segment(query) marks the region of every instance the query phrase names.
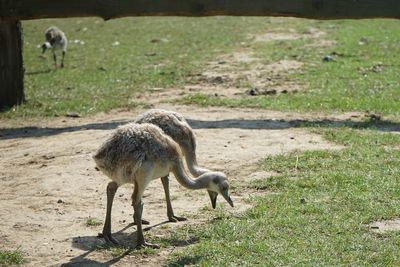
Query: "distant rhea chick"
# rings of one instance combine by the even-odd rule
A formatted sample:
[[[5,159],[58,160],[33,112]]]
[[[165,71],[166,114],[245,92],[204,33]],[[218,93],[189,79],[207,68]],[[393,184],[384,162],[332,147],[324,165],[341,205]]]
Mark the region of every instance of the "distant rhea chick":
[[[45,53],[47,49],[52,49],[53,57],[55,65],[56,68],[57,66],[57,59],[55,51],[59,49],[63,50],[62,51],[62,58],[60,67],[63,68],[64,66],[64,58],[66,53],[68,42],[65,33],[58,28],[54,26],[50,26],[45,32],[45,37],[46,41],[42,46],[42,54]]]

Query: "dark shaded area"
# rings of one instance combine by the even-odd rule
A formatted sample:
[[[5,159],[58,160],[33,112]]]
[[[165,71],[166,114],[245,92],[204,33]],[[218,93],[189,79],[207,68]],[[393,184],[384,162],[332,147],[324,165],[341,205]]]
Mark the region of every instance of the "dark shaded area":
[[[125,245],[120,247],[127,250],[120,255],[111,259],[111,260],[105,262],[101,262],[87,258],[93,251],[105,249],[112,247],[106,243],[102,237],[96,236],[80,236],[72,238],[72,246],[81,250],[87,251],[82,254],[78,256],[73,258],[68,262],[61,265],[62,266],[111,266],[119,261],[134,250],[136,239],[136,232],[132,233],[133,234],[124,233],[127,229],[133,226],[133,224],[129,224],[122,229],[117,232],[113,234],[121,244]]]
[[[189,120],[188,121],[192,128],[197,129],[211,129],[230,128],[253,129],[283,129],[304,127],[302,128],[311,127],[318,127],[333,128],[346,127],[358,129],[370,129],[382,131],[400,131],[400,123],[398,122],[371,119],[364,121],[338,120],[332,120],[328,119],[316,120],[299,119],[289,120],[240,120],[232,119],[216,121]]]
[[[197,243],[199,240],[199,238],[195,236],[191,236],[188,238],[183,240],[181,239],[174,238],[167,240],[170,245],[171,243],[171,246],[178,247],[184,247],[193,244]]]
[[[50,69],[45,69],[47,70],[43,70],[31,71],[25,72],[26,75],[35,75],[49,73],[53,71]]]
[[[12,128],[0,129],[0,140],[3,139],[25,138],[28,137],[42,137],[55,135],[60,134],[66,132],[73,132],[87,130],[107,130],[114,129],[120,125],[126,124],[131,121],[125,120],[119,121],[113,121],[101,123],[93,123],[82,125],[77,126],[59,127],[60,128],[54,127],[55,128],[49,127],[30,127]]]
[[[200,256],[184,256],[186,257],[182,257],[175,261],[171,262],[166,266],[170,267],[181,266],[194,265],[200,261],[202,257]]]
[[[283,2],[279,0],[254,0],[250,2],[239,0],[230,0],[229,2],[221,0],[216,1],[202,0],[191,1],[185,0],[177,0],[173,1],[165,0],[152,1],[150,5],[147,1],[120,0],[117,5],[115,1],[105,0],[91,0],[81,1],[77,0],[61,1],[26,0],[22,1],[3,1],[0,11],[0,17],[6,20],[15,19],[25,20],[30,19],[50,18],[83,17],[94,16],[101,17],[105,20],[128,16],[213,16],[217,15],[232,16],[285,16],[315,19],[347,19],[370,18],[399,18],[399,2],[395,0],[383,0],[379,1],[373,0],[356,1],[336,0],[292,0]]]
[[[22,54],[23,39],[22,38],[22,26],[20,20],[6,20],[0,19],[0,109],[6,109],[15,105],[20,105],[25,101],[24,88],[24,70]],[[0,4],[4,4],[3,0]]]
[[[372,118],[366,121],[336,120],[325,119],[319,120],[303,120],[299,119],[289,120],[251,120],[231,119],[215,121],[208,121],[188,119],[189,123],[193,129],[220,129],[229,128],[252,129],[279,129],[315,127],[334,128],[347,127],[357,129],[369,129],[386,132],[392,131],[396,132],[400,132],[400,123],[383,120],[377,120]],[[88,130],[107,130],[114,129],[120,125],[122,125],[132,121],[128,120],[117,120],[119,121],[114,121],[99,123],[92,123],[83,125],[63,127],[58,128],[46,127],[42,128],[36,127],[6,128],[0,129],[0,139],[9,139],[31,137],[40,137],[56,135],[61,133]]]

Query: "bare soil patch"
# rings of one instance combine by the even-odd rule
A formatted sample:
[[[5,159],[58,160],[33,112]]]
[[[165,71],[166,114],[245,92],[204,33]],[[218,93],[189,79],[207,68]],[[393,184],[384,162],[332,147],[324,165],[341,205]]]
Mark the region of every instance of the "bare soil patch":
[[[303,67],[303,63],[295,60],[282,60],[268,64],[261,63],[261,59],[256,60],[254,56],[249,52],[246,60],[252,59],[249,61],[237,61],[238,57],[229,55],[219,58],[217,61],[209,62],[207,70],[192,77],[191,81],[195,86],[190,84],[186,87],[193,92],[213,95],[217,92],[218,96],[235,97],[243,97],[247,89],[256,88],[263,90],[274,89],[279,93],[283,91],[290,92],[296,91],[301,89],[304,85],[298,84],[294,85],[294,81],[286,77],[286,74],[294,72],[299,70]],[[244,56],[245,52],[241,52],[241,58],[245,58]]]
[[[22,122],[12,126],[6,121],[0,123],[1,132],[0,149],[0,183],[2,188],[0,218],[1,249],[21,248],[28,260],[27,266],[44,266],[65,264],[73,265],[85,264],[93,266],[112,263],[116,266],[128,266],[135,264],[159,266],[176,247],[161,248],[153,255],[133,254],[118,258],[107,252],[94,249],[105,242],[96,235],[102,230],[102,225],[89,227],[85,223],[90,216],[103,223],[105,208],[105,188],[108,181],[106,177],[95,170],[91,155],[110,132],[118,125],[131,121],[141,110],[132,111],[115,111],[86,118],[58,118],[40,122]],[[266,156],[295,150],[338,149],[343,147],[328,142],[320,136],[301,128],[294,128],[291,122],[302,114],[274,112],[262,110],[214,108],[198,108],[194,107],[161,105],[160,107],[178,111],[185,115],[194,129],[198,138],[198,150],[199,162],[208,168],[226,172],[232,185],[236,188],[232,193],[236,208],[230,208],[221,201],[221,207],[231,213],[240,213],[251,207],[247,199],[255,194],[266,193],[244,188],[253,179],[266,179],[273,174],[259,170],[257,163]],[[189,191],[181,186],[171,176],[171,191],[175,213],[189,217],[187,222],[173,223],[166,223],[166,210],[163,190],[160,181],[153,181],[145,193],[144,217],[151,221],[152,229],[146,234],[149,239],[166,237],[170,236],[174,228],[186,224],[207,222],[213,215],[206,191]],[[126,246],[135,246],[135,227],[131,225],[133,211],[130,205],[131,187],[126,186],[119,189],[116,196],[113,212],[113,232]],[[177,247],[191,244],[195,241],[190,239],[177,241]]]
[[[303,32],[298,32],[294,29],[282,29],[280,32],[278,28],[273,32],[267,32],[263,34],[258,34],[256,35],[252,34],[247,37],[255,42],[263,42],[280,41],[284,41],[302,39],[322,39],[326,34],[326,33],[316,28],[310,27],[310,28]]]
[[[188,83],[181,88],[154,88],[150,90],[150,94],[134,96],[155,105],[160,102],[172,101],[185,95],[198,94],[203,94],[222,97],[236,98],[251,97],[259,95],[273,95],[283,93],[297,93],[307,87],[307,84],[302,84],[295,80],[289,78],[288,74],[298,72],[300,72],[304,65],[301,61],[284,59],[270,63],[265,63],[265,59],[258,57],[254,49],[251,45],[247,45],[239,49],[228,54],[221,55],[214,60],[208,63],[205,69],[198,73],[193,73],[188,79]],[[282,29],[282,31],[268,32],[263,34],[251,35],[248,36],[248,44],[260,42],[280,41],[284,41],[300,39],[306,39],[310,42],[305,46],[314,47],[324,47],[333,46],[336,44],[334,40],[324,39],[326,33],[315,28],[311,28],[300,33],[293,29]]]
[[[398,219],[386,220],[374,222],[369,225],[370,228],[373,232],[382,233],[393,231],[400,231],[400,218],[396,218]]]
[[[203,94],[223,97],[238,98],[246,97],[249,95],[248,91],[252,89],[256,90],[273,92],[273,94],[286,93],[295,93],[303,89],[304,85],[297,82],[286,77],[287,74],[301,70],[303,63],[295,60],[282,60],[268,64],[263,64],[258,60],[249,52],[242,52],[222,56],[215,61],[209,62],[206,70],[200,73],[194,74],[189,78],[188,83],[181,88],[154,88],[149,90],[149,94],[137,96],[137,98],[153,104],[175,100],[187,95],[196,94]]]

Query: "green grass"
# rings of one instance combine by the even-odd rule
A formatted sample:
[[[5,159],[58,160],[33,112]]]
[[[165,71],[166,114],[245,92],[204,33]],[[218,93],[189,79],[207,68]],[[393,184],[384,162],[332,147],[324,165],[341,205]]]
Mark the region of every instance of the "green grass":
[[[0,113],[0,117],[62,116],[72,112],[84,115],[119,108],[132,108],[148,104],[140,98],[140,94],[152,88],[168,88],[179,87],[191,80],[190,75],[198,73],[207,68],[206,63],[219,55],[242,49],[251,49],[262,63],[268,64],[283,59],[293,59],[305,63],[303,71],[283,75],[285,79],[304,85],[305,89],[297,93],[268,96],[233,98],[197,95],[184,98],[182,102],[190,104],[239,106],[306,111],[368,111],[399,115],[400,87],[398,77],[400,70],[400,41],[398,20],[322,21],[296,19],[232,17],[187,18],[167,17],[117,19],[105,22],[96,18],[82,18],[27,21],[23,23],[24,30],[25,88],[27,103]],[[57,25],[67,33],[70,42],[66,59],[66,68],[54,70],[50,53],[43,59],[39,58],[40,50],[37,46],[43,42],[43,32],[49,25]],[[327,33],[314,41],[306,38],[295,40],[264,42],[252,42],[248,39],[250,35],[294,30],[299,33],[309,32],[311,27]],[[310,43],[320,39],[335,40],[338,44],[333,47],[309,47]],[[334,62],[322,62],[322,56],[337,52]],[[370,71],[372,66],[383,63],[383,72]],[[251,85],[245,80],[237,81],[237,86],[246,88]],[[360,38],[366,38],[367,44],[359,45]]]
[[[27,103],[2,113],[0,116],[13,117],[52,116],[62,116],[69,112],[76,112],[83,115],[119,108],[131,108],[141,105],[146,105],[138,96],[143,92],[151,88],[179,86],[191,72],[218,54],[226,51],[237,45],[243,33],[237,33],[233,30],[243,23],[244,19],[224,18],[153,18],[125,18],[105,22],[99,19],[85,19],[81,18],[28,21],[23,23],[24,32],[25,88]],[[41,51],[37,46],[44,42],[44,31],[51,25],[56,25],[66,32],[69,43],[64,69],[54,70],[51,53],[45,54],[46,59],[39,58]]]
[[[91,226],[97,226],[102,224],[102,222],[95,218],[89,217],[88,219],[87,217],[86,224],[85,222],[86,226],[90,227]]]
[[[98,251],[105,252],[112,255],[113,257],[117,257],[125,255],[145,255],[147,256],[156,254],[157,250],[151,248],[147,248],[137,249],[133,247],[117,245],[103,244],[105,245],[99,245],[93,248]]]
[[[24,263],[25,261],[20,250],[18,249],[16,250],[11,251],[7,250],[0,250],[0,266],[18,265]]]
[[[196,228],[195,236],[201,240],[196,244],[176,254],[169,264],[173,266],[188,264],[194,264],[204,266],[295,266],[400,266],[400,233],[395,231],[379,234],[371,232],[366,225],[376,220],[395,218],[400,216],[400,152],[399,148],[400,136],[395,134],[384,134],[370,131],[351,130],[345,128],[334,130],[320,130],[328,140],[346,145],[345,149],[338,151],[295,152],[287,155],[268,157],[262,164],[262,168],[280,173],[276,176],[254,182],[251,187],[267,189],[264,197],[258,197],[255,201],[256,207],[237,217],[226,216],[213,223]]]
[[[263,58],[266,64],[282,59],[297,60],[303,62],[305,66],[303,71],[286,75],[286,79],[304,85],[306,89],[297,93],[289,94],[280,94],[273,96],[265,96],[234,98],[218,97],[200,94],[186,97],[184,103],[193,103],[204,105],[268,108],[282,110],[313,111],[368,111],[399,115],[400,111],[398,104],[400,100],[400,83],[398,77],[400,70],[400,36],[396,33],[399,29],[398,21],[390,20],[336,21],[324,21],[288,20],[284,26],[280,25],[280,31],[286,31],[281,28],[292,28],[301,33],[312,27],[327,33],[315,41],[322,39],[333,40],[338,43],[333,47],[311,47],[307,46],[311,41],[306,39],[260,43],[256,43],[251,45],[259,57]],[[333,62],[323,62],[324,55],[335,54]],[[372,71],[372,66],[383,64],[383,70],[379,72]],[[361,46],[359,41],[363,38],[369,41]],[[271,31],[276,30],[277,26],[271,23]]]

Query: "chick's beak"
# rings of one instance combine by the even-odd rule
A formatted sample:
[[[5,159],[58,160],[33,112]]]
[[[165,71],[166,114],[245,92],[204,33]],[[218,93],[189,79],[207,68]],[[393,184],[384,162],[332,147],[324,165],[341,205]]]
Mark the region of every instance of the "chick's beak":
[[[45,44],[43,44],[42,47],[42,54],[46,52],[47,48]]]
[[[231,207],[235,207],[234,206],[233,202],[230,196],[226,194],[227,195],[223,194],[223,196],[227,202],[228,202]]]
[[[214,210],[216,207],[216,202],[218,194],[218,193],[208,190],[208,193],[210,197],[211,203]]]

